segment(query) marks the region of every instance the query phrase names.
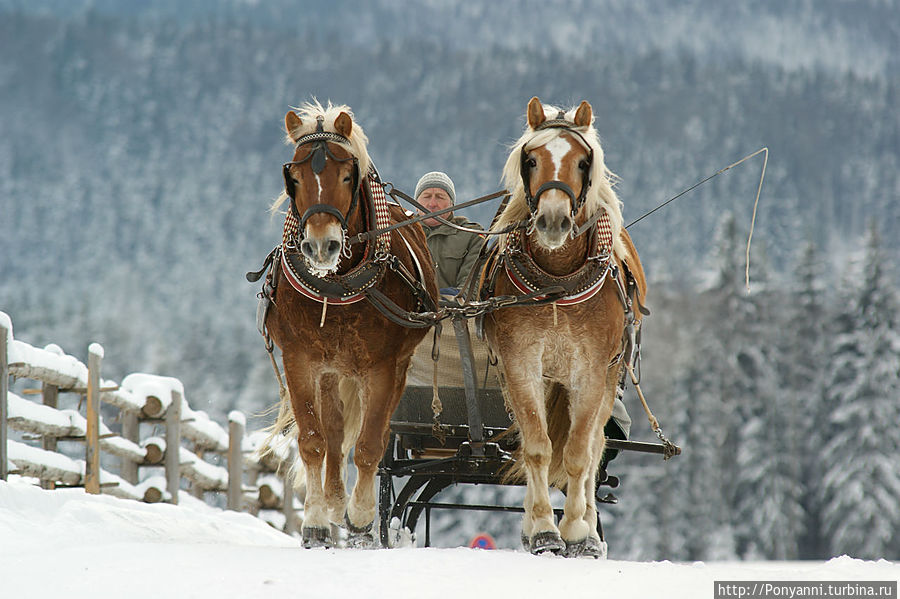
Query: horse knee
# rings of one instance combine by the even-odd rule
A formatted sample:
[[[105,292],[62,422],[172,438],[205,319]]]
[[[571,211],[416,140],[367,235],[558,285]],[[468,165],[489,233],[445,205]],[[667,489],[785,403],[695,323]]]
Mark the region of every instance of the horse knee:
[[[552,447],[548,439],[547,443],[531,444],[524,448],[523,455],[525,461],[530,467],[543,468],[549,466],[552,454]]]
[[[323,439],[319,436],[312,433],[305,438],[300,440],[299,445],[300,455],[305,465],[316,464],[321,464],[325,457],[326,451],[326,447]]]
[[[354,451],[354,463],[359,468],[375,468],[383,457],[384,447],[377,443],[373,442],[358,442]]]

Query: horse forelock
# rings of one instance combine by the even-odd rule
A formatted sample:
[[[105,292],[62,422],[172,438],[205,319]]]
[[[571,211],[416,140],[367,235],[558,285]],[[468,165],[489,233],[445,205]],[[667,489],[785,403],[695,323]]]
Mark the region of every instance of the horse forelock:
[[[323,127],[326,132],[337,133],[334,125],[337,118],[342,112],[346,113],[351,117],[352,125],[351,131],[346,148],[357,160],[361,177],[365,177],[369,170],[371,162],[367,149],[368,139],[363,129],[357,122],[351,108],[346,105],[335,105],[330,102],[324,107],[316,98],[297,107],[292,107],[301,119],[301,125],[293,130],[286,132],[285,139],[286,145],[295,145],[294,139],[316,131],[317,119],[320,115],[324,119]],[[286,193],[282,192],[275,200],[272,205],[271,209],[274,213],[288,198]]]
[[[620,257],[626,255],[626,250],[620,239],[620,232],[623,226],[622,205],[613,188],[617,180],[616,176],[605,164],[603,151],[598,134],[593,124],[577,128],[574,123],[575,107],[565,112],[565,120],[572,124],[570,129],[578,132],[593,151],[593,160],[590,176],[592,183],[586,196],[584,210],[586,215],[592,215],[603,206],[609,215],[612,228],[615,254]],[[552,127],[536,131],[527,125],[526,130],[519,139],[510,146],[510,152],[502,173],[502,182],[505,188],[511,192],[511,199],[491,230],[497,231],[507,226],[529,219],[529,214],[521,173],[521,152],[524,146],[527,150],[545,145],[554,139],[564,135],[567,129],[560,127]],[[549,119],[556,119],[560,111],[557,107],[544,105],[545,116]],[[506,236],[500,238],[500,249],[505,248]],[[582,140],[575,136],[570,136],[580,144]]]

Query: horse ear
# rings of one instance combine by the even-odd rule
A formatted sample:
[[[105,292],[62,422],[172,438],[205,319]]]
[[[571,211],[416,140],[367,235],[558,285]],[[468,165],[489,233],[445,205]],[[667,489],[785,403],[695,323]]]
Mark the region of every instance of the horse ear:
[[[586,101],[582,101],[577,110],[574,117],[574,122],[577,127],[586,127],[590,125],[592,121],[592,106]]]
[[[302,122],[299,116],[292,111],[288,111],[285,116],[285,128],[287,133],[295,142],[298,137],[295,135],[295,131],[301,126]]]
[[[352,118],[345,112],[341,112],[336,119],[334,124],[336,132],[345,138],[349,138],[352,130]]]
[[[543,107],[539,99],[535,96],[529,101],[527,109],[527,120],[530,128],[535,129],[546,120]]]

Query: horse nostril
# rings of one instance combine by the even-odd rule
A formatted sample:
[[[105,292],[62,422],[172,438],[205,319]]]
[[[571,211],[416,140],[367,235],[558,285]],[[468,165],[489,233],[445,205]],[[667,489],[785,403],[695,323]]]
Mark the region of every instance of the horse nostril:
[[[330,240],[328,244],[327,249],[328,254],[333,254],[338,252],[340,248],[341,243],[335,240]]]
[[[301,253],[308,257],[312,256],[313,252],[312,245],[308,240],[303,240],[300,245]]]
[[[570,218],[566,217],[567,218],[562,219],[560,223],[560,230],[561,232],[565,232],[569,230],[572,226],[572,222]]]
[[[546,220],[544,215],[540,215],[537,220],[536,223],[536,227],[541,230],[545,230],[546,228]]]

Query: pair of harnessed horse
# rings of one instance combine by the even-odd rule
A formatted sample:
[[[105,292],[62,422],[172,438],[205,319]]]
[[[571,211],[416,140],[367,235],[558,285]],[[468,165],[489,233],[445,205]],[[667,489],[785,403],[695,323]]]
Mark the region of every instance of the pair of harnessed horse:
[[[540,269],[521,240],[521,231],[532,226],[540,197],[555,188],[570,198],[572,220],[584,205],[589,188],[593,149],[560,111],[556,118],[545,121],[536,129],[563,128],[580,139],[589,153],[579,166],[582,173],[582,186],[578,194],[565,182],[558,180],[547,181],[531,194],[530,173],[534,164],[523,147],[521,151],[521,172],[530,218],[498,231],[478,232],[489,235],[511,234],[511,242],[504,251],[486,241],[455,303],[439,305],[425,290],[421,269],[412,274],[391,252],[387,231],[435,216],[409,196],[381,181],[374,167],[363,177],[357,157],[339,158],[328,148],[328,143],[348,145],[350,141],[339,133],[324,131],[322,116],[318,120],[316,130],[295,141],[295,149],[308,144],[313,150],[302,160],[283,164],[285,191],[290,203],[283,242],[268,254],[260,271],[247,273],[248,282],[256,282],[265,274],[257,312],[257,325],[271,355],[274,348],[265,326],[267,312],[276,295],[276,268],[281,267],[287,280],[300,293],[324,304],[340,305],[367,300],[392,322],[408,327],[421,328],[434,327],[438,336],[442,320],[449,318],[476,318],[476,335],[483,338],[483,319],[488,312],[507,307],[576,303],[592,297],[609,277],[614,281],[625,312],[622,352],[615,358],[631,366],[639,360],[640,337],[639,324],[634,313],[635,303],[643,314],[649,313],[637,300],[634,277],[625,267],[624,278],[612,258],[612,240],[605,212],[591,217],[573,236],[589,231],[592,237],[587,258],[582,266],[570,275],[554,276]],[[351,243],[367,243],[363,259],[344,273],[320,273],[311,269],[299,250],[306,223],[314,214],[330,214],[340,223],[343,234],[342,254],[348,258]],[[327,203],[314,204],[300,215],[296,202],[296,183],[290,172],[290,166],[309,162],[314,173],[323,172],[327,160],[353,163],[351,203],[346,215]],[[395,201],[399,196],[425,214],[385,228],[375,215],[387,210],[375,200],[380,195],[383,201],[385,188]],[[419,311],[405,311],[377,289],[377,285],[388,270],[395,272],[417,299]],[[493,293],[496,279],[504,267],[521,294],[496,297]],[[367,231],[349,238],[348,221],[362,203],[366,203]],[[472,205],[504,194],[495,193],[466,203]],[[438,220],[455,228],[467,230],[437,216]],[[621,393],[625,385],[624,372],[619,386]],[[501,213],[509,196],[496,212]]]

